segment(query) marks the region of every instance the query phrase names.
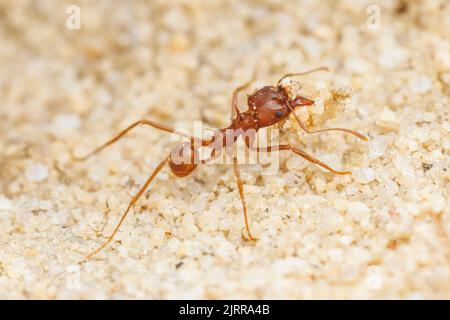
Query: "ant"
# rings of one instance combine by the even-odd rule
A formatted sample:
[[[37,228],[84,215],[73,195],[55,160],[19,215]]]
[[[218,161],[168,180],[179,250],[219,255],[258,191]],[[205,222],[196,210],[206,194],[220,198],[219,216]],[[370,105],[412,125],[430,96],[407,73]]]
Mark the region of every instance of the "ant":
[[[251,130],[255,133],[261,128],[272,126],[286,119],[292,113],[300,127],[308,134],[330,131],[342,131],[353,135],[367,142],[367,137],[359,132],[342,128],[329,128],[312,131],[308,129],[294,111],[296,108],[313,105],[314,101],[300,95],[291,100],[286,88],[282,85],[282,81],[289,77],[304,75],[319,71],[327,71],[326,66],[299,73],[289,73],[285,75],[277,82],[276,86],[264,86],[247,97],[248,110],[244,112],[240,111],[237,104],[238,93],[248,88],[255,78],[236,88],[233,93],[231,107],[232,107],[231,124],[226,128],[216,130],[213,138],[199,139],[162,124],[149,120],[144,119],[133,123],[113,138],[81,158],[73,157],[78,161],[83,161],[96,154],[120,139],[137,126],[144,125],[189,138],[190,142],[181,142],[172,150],[170,154],[161,161],[139,190],[132,198],[112,233],[102,245],[88,255],[87,260],[99,252],[111,242],[131,209],[141,197],[150,184],[167,163],[173,174],[178,177],[185,177],[192,173],[199,164],[205,164],[217,158],[225,147],[227,152],[233,152],[233,163],[240,197],[243,209],[245,226],[249,240],[257,240],[252,236],[248,220],[247,207],[244,192],[244,188],[236,155],[232,150],[239,137],[243,136],[245,132]],[[339,175],[350,174],[350,171],[338,171],[303,151],[289,144],[285,144],[263,147],[254,147],[252,136],[245,136],[245,143],[247,147],[258,152],[291,151],[309,161]],[[198,160],[200,147],[214,146],[209,158],[202,160]]]

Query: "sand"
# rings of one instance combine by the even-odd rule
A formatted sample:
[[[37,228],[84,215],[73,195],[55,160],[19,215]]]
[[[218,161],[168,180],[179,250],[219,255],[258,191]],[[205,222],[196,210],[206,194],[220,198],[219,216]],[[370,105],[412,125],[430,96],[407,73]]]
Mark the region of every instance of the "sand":
[[[113,1],[3,1],[0,5],[0,290],[0,298],[74,299],[135,298],[163,299],[272,298],[278,299],[331,298],[401,298],[411,299],[450,298],[450,205],[449,195],[450,113],[449,109],[450,81],[450,7],[447,1],[200,1],[134,1],[130,3]],[[228,126],[232,90],[257,72],[257,80],[247,92],[276,81],[284,74],[327,65],[331,71],[297,79],[304,88],[315,92],[316,106],[298,112],[312,128],[338,126],[357,130],[371,137],[368,143],[338,132],[306,136],[291,118],[283,125],[281,138],[307,151],[337,169],[353,171],[351,176],[336,176],[287,152],[280,155],[277,173],[263,176],[260,165],[242,166],[252,231],[258,239],[256,243],[246,241],[241,207],[232,166],[216,164],[201,167],[187,178],[177,179],[166,167],[135,207],[111,245],[83,265],[78,263],[109,236],[129,201],[155,167],[177,143],[169,135],[147,127],[136,129],[119,143],[81,164],[71,160],[71,153],[84,154],[139,118],[148,118],[179,128],[191,128],[195,120],[202,120],[207,128]],[[326,110],[326,102],[335,88],[352,94],[338,109]],[[72,15],[71,3],[80,6],[81,26],[79,30]]]

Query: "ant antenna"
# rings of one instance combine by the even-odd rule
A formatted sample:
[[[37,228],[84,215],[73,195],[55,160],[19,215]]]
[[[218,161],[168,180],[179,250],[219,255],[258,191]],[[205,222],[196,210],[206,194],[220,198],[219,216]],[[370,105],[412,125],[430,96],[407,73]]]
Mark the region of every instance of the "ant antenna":
[[[319,71],[329,71],[329,68],[327,67],[321,67],[299,73],[290,73],[286,74],[277,82],[277,86],[280,86],[281,82],[286,78],[294,76],[306,75],[312,73]]]

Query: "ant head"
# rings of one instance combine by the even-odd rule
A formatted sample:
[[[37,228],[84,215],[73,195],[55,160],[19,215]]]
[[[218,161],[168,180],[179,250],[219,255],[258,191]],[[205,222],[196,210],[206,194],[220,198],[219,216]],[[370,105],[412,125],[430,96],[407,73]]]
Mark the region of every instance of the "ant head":
[[[286,118],[296,107],[303,106],[308,106],[314,104],[314,101],[301,96],[297,96],[293,99],[290,99],[287,90],[283,86],[280,85],[276,86],[266,86],[258,90],[248,97],[248,105],[251,111],[253,111],[255,117],[258,123],[259,127],[265,127],[270,126]]]
[[[255,117],[258,123],[259,127],[265,127],[270,126],[280,121],[285,118],[290,114],[289,103],[289,98],[285,90],[281,87],[269,86],[265,86],[248,97],[248,105],[250,110],[253,111]]]

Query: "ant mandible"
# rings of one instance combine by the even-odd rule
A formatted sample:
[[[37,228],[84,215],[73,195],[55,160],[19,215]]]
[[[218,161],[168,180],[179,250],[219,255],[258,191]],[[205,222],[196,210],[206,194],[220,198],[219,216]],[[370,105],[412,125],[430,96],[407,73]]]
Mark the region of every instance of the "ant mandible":
[[[298,107],[314,105],[314,101],[302,96],[297,96],[292,100],[282,82],[287,77],[306,75],[320,70],[327,71],[327,67],[321,67],[304,72],[286,74],[278,81],[276,86],[264,86],[247,97],[248,110],[244,112],[240,111],[237,105],[237,97],[239,92],[248,88],[253,81],[255,76],[248,82],[236,88],[233,93],[231,105],[232,109],[231,124],[226,128],[216,130],[213,137],[201,140],[159,123],[149,120],[140,120],[130,125],[113,138],[83,157],[79,158],[73,157],[78,161],[86,160],[117,141],[138,125],[147,125],[160,130],[189,138],[191,142],[180,142],[165,159],[160,163],[138,191],[132,198],[121,218],[111,234],[104,243],[85,258],[89,259],[100,251],[111,242],[131,209],[144,193],[149,185],[167,163],[175,176],[184,177],[192,173],[199,164],[205,164],[217,158],[220,154],[222,149],[226,146],[227,152],[234,146],[239,136],[249,129],[256,132],[261,128],[268,127],[278,123],[293,114],[300,127],[308,134],[329,131],[341,131],[352,134],[365,141],[369,140],[366,136],[358,132],[343,128],[329,128],[312,131],[308,129],[294,111]],[[326,164],[303,151],[289,144],[285,144],[263,147],[254,147],[252,139],[246,136],[245,141],[246,146],[258,152],[268,152],[288,150],[319,166],[323,167],[336,174],[350,174],[350,171],[338,171],[333,169]],[[249,240],[256,240],[252,235],[249,224],[243,184],[236,155],[233,151],[233,164],[244,215],[245,226]],[[219,145],[212,150],[210,158],[198,161],[200,147],[206,146]],[[230,137],[229,131],[233,132]]]

